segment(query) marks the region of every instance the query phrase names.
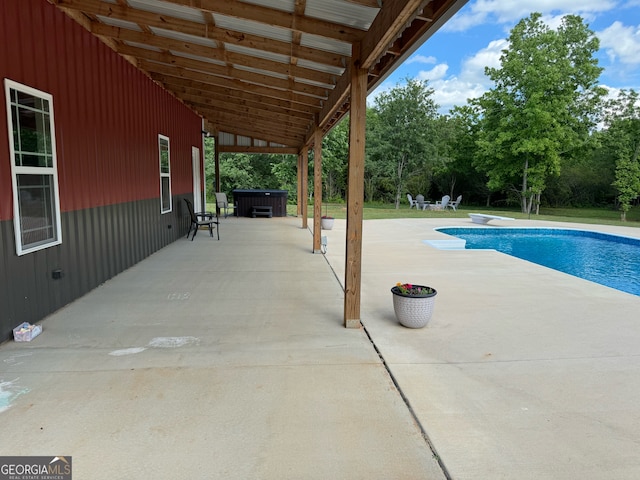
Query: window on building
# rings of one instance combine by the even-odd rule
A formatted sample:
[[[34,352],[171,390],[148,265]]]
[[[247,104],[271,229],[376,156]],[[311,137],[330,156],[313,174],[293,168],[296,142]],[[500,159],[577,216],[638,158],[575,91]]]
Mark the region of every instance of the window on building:
[[[172,211],[171,183],[170,172],[170,155],[169,138],[162,135],[158,135],[159,143],[160,179],[161,207],[161,213],[166,213]]]
[[[14,213],[14,225],[17,255],[21,255],[59,244],[62,240],[61,235],[60,205],[58,187],[54,120],[52,95],[5,79],[5,88],[11,161]]]

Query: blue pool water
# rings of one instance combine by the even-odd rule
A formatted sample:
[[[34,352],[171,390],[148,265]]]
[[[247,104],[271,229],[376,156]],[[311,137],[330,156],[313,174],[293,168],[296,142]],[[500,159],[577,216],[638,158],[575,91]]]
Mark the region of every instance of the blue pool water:
[[[533,228],[468,228],[448,227],[436,229],[440,232],[466,240],[466,249],[492,249],[563,272],[626,292],[640,296],[640,240],[632,238],[580,230]]]

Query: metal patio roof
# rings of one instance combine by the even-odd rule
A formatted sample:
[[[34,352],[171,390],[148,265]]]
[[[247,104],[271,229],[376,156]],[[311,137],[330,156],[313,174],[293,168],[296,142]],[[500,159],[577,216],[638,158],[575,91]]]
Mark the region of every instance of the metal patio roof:
[[[49,0],[204,118],[206,130],[219,134],[219,145],[226,146],[226,151],[263,151],[268,147],[285,147],[293,153],[309,143],[317,126],[326,132],[349,111],[350,66],[354,61],[368,71],[368,92],[372,91],[388,74],[465,4],[467,0],[77,0]],[[360,52],[359,59],[351,59],[353,51]]]

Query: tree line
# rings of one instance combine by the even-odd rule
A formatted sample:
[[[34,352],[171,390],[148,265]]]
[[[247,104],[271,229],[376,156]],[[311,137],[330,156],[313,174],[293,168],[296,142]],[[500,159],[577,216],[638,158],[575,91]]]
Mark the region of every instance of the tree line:
[[[446,194],[453,198],[462,193],[463,203],[499,207],[518,206],[523,213],[537,213],[541,205],[556,207],[608,207],[620,209],[622,220],[640,196],[640,101],[635,90],[622,90],[612,99],[599,84],[601,69],[595,55],[599,48],[599,40],[579,16],[566,15],[556,30],[543,23],[540,13],[534,13],[519,22],[510,32],[508,47],[502,51],[499,68],[484,68],[494,86],[480,97],[453,108],[449,114],[440,114],[428,82],[411,79],[377,96],[367,111],[364,186],[365,202],[395,203],[396,209],[405,201],[407,193],[435,200]],[[220,171],[222,191],[230,192],[236,188],[271,188],[288,190],[290,201],[297,201],[296,157],[289,155],[260,155],[226,154],[221,156]],[[323,201],[340,202],[346,197],[349,118],[345,118],[324,137],[322,147]],[[208,148],[207,178],[214,178],[212,152]],[[310,194],[312,194],[313,151],[309,159]]]

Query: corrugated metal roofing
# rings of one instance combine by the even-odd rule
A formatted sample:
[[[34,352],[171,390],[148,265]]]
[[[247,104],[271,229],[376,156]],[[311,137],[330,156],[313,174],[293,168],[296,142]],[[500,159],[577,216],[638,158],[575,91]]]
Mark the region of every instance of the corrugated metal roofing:
[[[340,0],[306,0],[305,14],[312,17],[354,27],[363,30],[367,30],[373,21],[379,10],[378,8],[372,8]]]
[[[263,50],[236,45],[229,44],[224,47],[230,52],[234,52],[239,53],[258,58],[270,60],[281,63],[288,64],[291,57],[286,55],[272,52],[268,52]]]
[[[210,47],[215,48],[218,46],[217,42],[213,40],[208,38],[204,38],[193,35],[187,34],[177,31],[168,30],[161,28],[149,27],[152,33],[163,37],[181,41],[183,42],[196,44]]]
[[[323,72],[339,76],[343,74],[346,69],[341,67],[336,67],[328,65],[305,60],[298,60],[297,65],[303,67],[309,68],[315,70],[319,72]]]
[[[350,57],[352,52],[352,46],[348,43],[312,34],[302,34],[300,43],[302,46],[334,53],[346,57]]]
[[[136,42],[129,41],[125,41],[124,43],[130,46],[136,47],[138,48],[145,49],[158,52],[161,52],[162,50],[161,48]]]
[[[142,28],[136,23],[109,17],[101,15],[97,15],[96,18],[101,22],[107,25],[116,26],[114,27],[129,29],[135,31],[142,31]]]
[[[287,12],[294,12],[295,6],[295,0],[241,0],[242,2],[259,6],[264,6],[280,10]]]
[[[242,146],[244,146],[248,147],[253,146],[252,143],[252,139],[249,137],[247,137],[239,135],[237,138],[237,145]]]
[[[227,132],[220,131],[218,134],[218,144],[224,146],[230,146],[235,144],[235,135],[232,134]]]
[[[213,132],[229,132],[223,138],[237,146],[239,136],[262,141],[251,145],[282,145],[299,148],[308,143],[315,128],[328,130],[348,111],[353,44],[361,44],[359,66],[368,72],[368,88],[372,89],[396,66],[396,62],[446,21],[467,0],[79,0],[48,0],[69,14],[204,118],[206,130]]]
[[[215,23],[217,27],[236,32],[245,33],[268,39],[276,40],[288,43],[292,42],[292,34],[291,30],[271,25],[249,20],[245,20],[220,14],[214,14]]]
[[[312,80],[301,78],[296,78],[297,81],[301,83],[305,83],[305,84],[317,86],[321,88],[332,89],[333,85],[321,82],[319,82]]]
[[[128,0],[128,5],[133,8],[149,12],[160,15],[165,15],[180,19],[204,24],[205,20],[202,11],[198,9],[184,6],[159,0]]]
[[[211,63],[212,64],[224,66],[225,62],[218,60],[210,58],[177,51],[169,50],[169,53],[178,57],[196,60],[198,61]]]

